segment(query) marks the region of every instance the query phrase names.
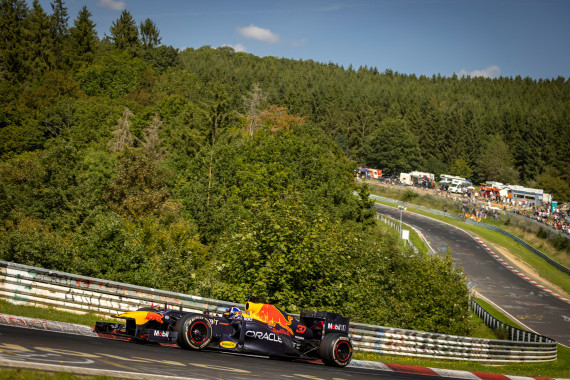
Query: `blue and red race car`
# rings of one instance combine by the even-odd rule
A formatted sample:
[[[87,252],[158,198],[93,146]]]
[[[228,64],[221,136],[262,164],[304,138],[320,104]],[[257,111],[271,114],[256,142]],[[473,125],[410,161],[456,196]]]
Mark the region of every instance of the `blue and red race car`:
[[[120,314],[114,316],[126,320],[126,324],[103,322],[96,322],[95,332],[130,338],[140,341],[161,342],[165,343],[174,342],[183,348],[192,350],[213,349],[235,352],[266,355],[272,357],[311,359],[321,359],[327,365],[343,367],[350,363],[354,351],[348,333],[350,320],[337,313],[302,310],[298,320],[273,305],[247,301],[244,312],[236,307],[229,308],[221,315],[216,315],[206,311],[199,313],[168,309],[166,304],[163,310],[146,308]]]

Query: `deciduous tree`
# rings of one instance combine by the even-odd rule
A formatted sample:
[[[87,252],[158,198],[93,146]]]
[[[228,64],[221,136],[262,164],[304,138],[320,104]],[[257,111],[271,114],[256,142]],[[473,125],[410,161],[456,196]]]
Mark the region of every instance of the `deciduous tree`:
[[[390,118],[382,121],[377,129],[369,135],[365,141],[361,151],[362,158],[367,166],[380,169],[392,174],[417,170],[421,163],[421,153],[418,139],[410,130],[408,125],[404,120]]]

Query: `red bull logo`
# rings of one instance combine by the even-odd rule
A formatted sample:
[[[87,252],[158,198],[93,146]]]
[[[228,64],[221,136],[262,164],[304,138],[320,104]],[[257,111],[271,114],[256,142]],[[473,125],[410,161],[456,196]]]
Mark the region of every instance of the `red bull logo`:
[[[155,321],[162,324],[163,322],[162,315],[157,313],[152,312],[148,312],[145,318],[148,321]]]
[[[252,318],[260,321],[266,323],[272,327],[278,325],[285,329],[285,331],[282,331],[291,335],[294,333],[290,327],[294,318],[291,316],[285,317],[285,315],[277,308],[273,305],[267,304],[261,304],[249,302],[246,305],[246,312],[248,316]]]
[[[134,319],[137,325],[143,325],[150,321],[155,321],[162,324],[163,322],[163,315],[154,312],[140,311],[131,311],[133,312],[128,312],[116,315],[114,317],[121,318],[125,318],[125,319],[129,318]]]

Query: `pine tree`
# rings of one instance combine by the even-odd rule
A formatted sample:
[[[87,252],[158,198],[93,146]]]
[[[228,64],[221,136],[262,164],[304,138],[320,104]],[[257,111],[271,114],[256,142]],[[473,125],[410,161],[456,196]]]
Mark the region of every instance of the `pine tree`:
[[[132,15],[127,10],[123,10],[121,16],[118,20],[114,21],[110,29],[111,34],[110,38],[116,49],[126,51],[135,54],[140,46],[138,29]]]
[[[155,23],[151,20],[148,17],[145,21],[140,23],[140,30],[141,40],[143,48],[152,48],[156,47],[160,45],[161,41],[160,33]]]
[[[69,41],[68,19],[69,20],[67,9],[64,5],[62,0],[55,0],[51,4],[53,14],[50,16],[51,20],[51,36],[53,43],[53,50],[55,57],[57,68],[64,68],[68,66],[68,61],[64,55],[66,45]]]
[[[27,49],[25,36],[28,22],[27,18],[28,10],[25,0],[1,0],[0,5],[0,78],[5,79],[10,82],[23,81],[27,74],[26,65]]]
[[[54,68],[55,62],[54,50],[52,50],[53,42],[50,30],[51,23],[49,17],[45,12],[38,0],[34,0],[31,11],[29,13],[29,27],[26,34],[26,39],[29,45],[27,51],[28,57],[27,61],[30,68],[30,73],[38,76],[42,74],[46,71]]]
[[[92,62],[98,40],[97,34],[95,30],[95,24],[91,19],[92,14],[88,11],[87,6],[83,6],[78,15],[73,27],[70,30],[72,43],[71,43],[73,54],[77,55],[77,61],[82,62]]]

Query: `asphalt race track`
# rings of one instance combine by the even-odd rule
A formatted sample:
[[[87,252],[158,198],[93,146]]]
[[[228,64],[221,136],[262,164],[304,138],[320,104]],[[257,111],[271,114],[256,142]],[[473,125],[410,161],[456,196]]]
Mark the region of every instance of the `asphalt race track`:
[[[537,333],[549,337],[566,346],[570,346],[570,304],[554,296],[523,279],[500,263],[487,252],[483,247],[466,232],[445,223],[413,213],[402,211],[402,222],[415,228],[421,232],[434,250],[442,255],[450,253],[455,263],[463,268],[470,286],[474,286],[476,291],[497,305],[525,326]],[[377,211],[396,220],[400,220],[400,209],[376,204]]]
[[[440,377],[356,368],[342,368],[327,367],[320,362],[283,361],[260,357],[227,354],[216,352],[183,350],[173,345],[167,346],[147,344],[139,344],[123,341],[58,333],[13,327],[0,326],[0,366],[5,367],[13,366],[17,367],[26,366],[30,368],[58,371],[74,368],[73,373],[92,375],[99,373],[122,378],[146,378],[223,379],[311,379],[334,380],[379,379],[442,379]]]

